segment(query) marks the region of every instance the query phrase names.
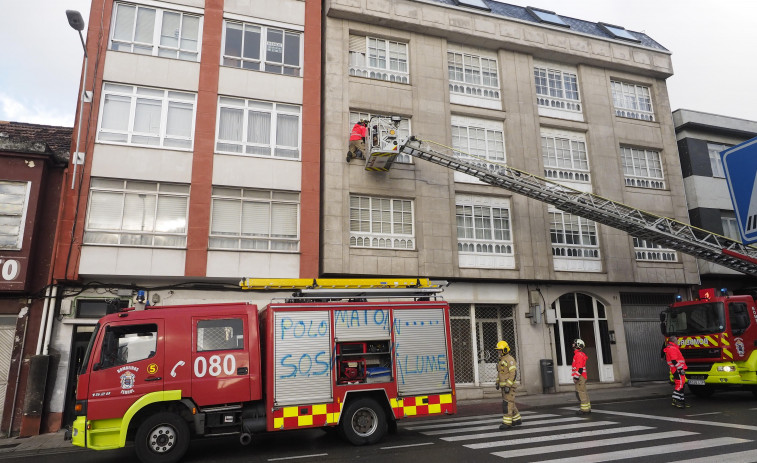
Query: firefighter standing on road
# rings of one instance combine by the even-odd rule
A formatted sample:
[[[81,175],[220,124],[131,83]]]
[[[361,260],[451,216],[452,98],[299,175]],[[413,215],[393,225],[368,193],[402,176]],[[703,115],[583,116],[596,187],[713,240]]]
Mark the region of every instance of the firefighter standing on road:
[[[354,158],[360,159],[364,159],[365,145],[365,139],[367,132],[368,121],[361,119],[353,127],[350,135],[349,144],[349,151],[347,157],[347,162]]]
[[[509,354],[510,349],[507,341],[499,341],[496,346],[496,350],[499,351],[500,357],[497,367],[498,371],[498,376],[496,384],[496,388],[502,391],[503,405],[503,416],[502,423],[499,427],[500,430],[505,430],[521,424],[522,420],[514,401],[516,385],[515,382],[517,370],[516,360]]]
[[[572,364],[572,375],[575,386],[577,396],[580,403],[580,409],[576,414],[583,415],[587,415],[591,413],[591,407],[586,387],[587,376],[586,363],[588,357],[583,351],[585,344],[581,339],[575,339],[572,344],[574,350],[574,354]]]
[[[668,363],[674,382],[674,390],[672,394],[672,405],[679,408],[685,408],[688,406],[685,401],[684,392],[684,387],[686,382],[685,371],[687,367],[685,360],[677,344],[678,340],[676,336],[670,336],[667,344],[663,349],[666,361]]]

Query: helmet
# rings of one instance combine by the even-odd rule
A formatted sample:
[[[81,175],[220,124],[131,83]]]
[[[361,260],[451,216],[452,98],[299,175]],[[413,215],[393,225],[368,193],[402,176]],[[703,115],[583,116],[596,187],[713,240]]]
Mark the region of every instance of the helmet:
[[[582,349],[586,346],[585,345],[584,341],[578,338],[576,340],[575,338],[572,344],[573,347],[578,349]]]
[[[677,337],[673,335],[668,338],[668,341],[672,343],[677,344],[678,340],[678,338]]]
[[[509,345],[506,341],[502,340],[504,341],[499,341],[496,346],[496,350],[502,350],[505,352],[509,352],[510,348],[509,349]]]
[[[359,123],[365,126],[367,126],[369,122],[367,119],[362,119],[358,121],[360,122]]]

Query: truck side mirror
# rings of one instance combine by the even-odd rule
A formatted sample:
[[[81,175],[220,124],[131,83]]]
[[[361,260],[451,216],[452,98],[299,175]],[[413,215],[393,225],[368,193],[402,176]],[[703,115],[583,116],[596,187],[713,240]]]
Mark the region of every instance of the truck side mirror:
[[[660,325],[660,329],[662,334],[667,337],[668,335],[667,327],[665,322],[661,322]]]

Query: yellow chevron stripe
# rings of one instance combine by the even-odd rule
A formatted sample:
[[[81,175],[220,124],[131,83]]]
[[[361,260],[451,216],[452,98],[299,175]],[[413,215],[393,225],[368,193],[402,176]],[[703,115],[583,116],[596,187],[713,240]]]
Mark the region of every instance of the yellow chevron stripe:
[[[731,345],[730,342],[728,342],[725,338],[721,338],[721,343],[722,341],[723,346],[729,346]]]
[[[706,338],[713,346],[717,347],[718,345],[717,341],[713,338],[710,336],[706,336]]]
[[[733,354],[727,349],[723,349],[723,351],[728,357],[732,359],[733,358]]]

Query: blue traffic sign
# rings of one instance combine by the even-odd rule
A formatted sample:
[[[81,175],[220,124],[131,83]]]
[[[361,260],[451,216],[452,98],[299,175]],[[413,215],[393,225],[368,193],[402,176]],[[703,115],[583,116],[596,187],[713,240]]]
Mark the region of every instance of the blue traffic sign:
[[[757,242],[757,137],[725,150],[720,153],[728,186],[742,239],[744,244],[749,244]]]

